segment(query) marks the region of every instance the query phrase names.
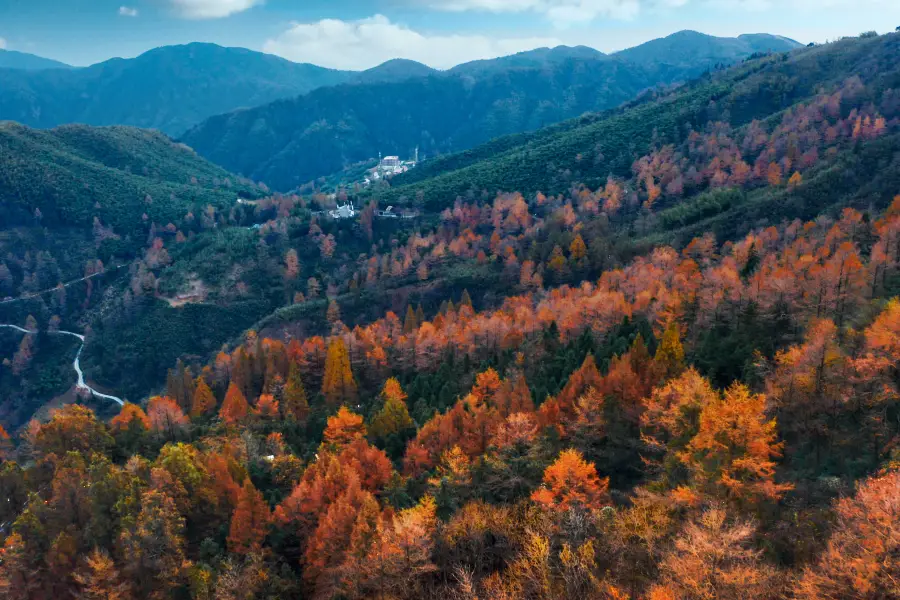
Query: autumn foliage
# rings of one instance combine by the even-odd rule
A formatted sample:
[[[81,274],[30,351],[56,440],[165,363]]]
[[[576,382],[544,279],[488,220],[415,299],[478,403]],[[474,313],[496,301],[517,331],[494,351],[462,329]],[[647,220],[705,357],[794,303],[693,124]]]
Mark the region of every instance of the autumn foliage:
[[[247,417],[250,411],[250,407],[245,396],[233,382],[229,387],[224,400],[219,411],[219,417],[226,423],[233,424],[241,421]]]
[[[855,160],[881,164],[858,148],[895,148],[900,91],[871,89],[853,76],[770,119],[754,120],[743,89],[699,107],[709,120],[695,125],[689,106],[677,127],[659,127],[646,147],[607,157],[615,131],[577,161],[591,188],[560,169],[552,191],[530,195],[471,191],[449,199],[426,227],[402,223],[385,238],[371,201],[362,222],[366,248],[347,243],[354,224],[324,223],[308,214],[307,197],[261,199],[252,216],[279,215],[245,239],[258,241],[258,274],[278,283],[272,298],[296,303],[277,314],[303,316],[302,324],[276,319],[205,363],[197,357],[170,370],[165,395],[125,406],[108,423],[81,403],[67,406],[0,439],[0,522],[5,536],[0,558],[0,595],[16,598],[240,598],[532,600],[595,599],[896,598],[900,478],[900,301],[893,299],[900,277],[900,204],[856,184],[849,173]],[[168,262],[160,226],[131,290],[155,294],[153,269]],[[7,374],[17,377],[30,370],[39,335],[15,346]],[[813,219],[824,186],[844,186],[850,203]],[[366,321],[383,288],[398,311]],[[793,55],[755,58],[741,68],[794,63]],[[809,83],[800,77],[776,90],[776,100]],[[213,228],[225,217],[214,212],[203,219]],[[253,295],[241,281],[228,295]],[[446,200],[421,197],[420,207]],[[700,226],[714,219],[716,235]],[[772,89],[751,89],[767,99]]]
[[[267,532],[270,519],[270,511],[262,496],[248,479],[246,479],[237,496],[237,503],[231,521],[228,539],[229,549],[234,552],[244,554],[259,550]]]
[[[597,474],[595,466],[586,462],[580,453],[574,450],[566,450],[561,453],[556,461],[545,470],[543,477],[543,486],[531,496],[534,501],[549,508],[560,511],[565,511],[571,508],[578,507],[590,510],[600,508],[608,502],[607,492],[609,483],[608,478],[600,479]]]

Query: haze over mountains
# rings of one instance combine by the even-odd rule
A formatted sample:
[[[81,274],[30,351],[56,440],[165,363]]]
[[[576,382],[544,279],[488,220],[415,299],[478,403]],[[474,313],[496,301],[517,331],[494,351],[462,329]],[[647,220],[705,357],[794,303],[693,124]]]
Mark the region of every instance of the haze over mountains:
[[[74,122],[95,125],[127,125],[157,129],[176,137],[205,119],[218,114],[302,95],[319,88],[345,83],[378,84],[443,73],[409,60],[394,60],[364,72],[341,71],[287,61],[277,57],[243,49],[196,43],[158,48],[133,59],[113,59],[89,67],[72,69],[61,63],[9,51],[0,53],[0,119],[13,120],[33,127],[46,128]],[[677,42],[679,62],[671,65],[665,62],[672,48],[656,53],[652,50],[641,53],[636,62],[652,72],[662,64],[659,75],[636,74],[632,77],[645,85],[691,77],[714,64],[727,64],[761,50],[785,51],[797,45],[770,35],[753,42],[716,38],[686,31]],[[460,65],[444,73],[479,79],[513,68],[553,68],[561,58],[591,61],[604,59],[603,54],[588,48],[541,49],[509,57]]]

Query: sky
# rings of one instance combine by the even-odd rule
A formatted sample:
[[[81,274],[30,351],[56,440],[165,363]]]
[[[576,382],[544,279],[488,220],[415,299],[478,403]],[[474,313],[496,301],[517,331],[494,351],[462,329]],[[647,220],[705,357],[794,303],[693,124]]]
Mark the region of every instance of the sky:
[[[132,58],[154,47],[200,41],[273,53],[291,60],[342,69],[365,69],[395,57],[416,60],[437,68],[447,68],[466,61],[499,56],[544,46],[585,45],[610,53],[687,28],[722,37],[765,32],[789,37],[804,43],[826,41],[871,30],[883,33],[900,26],[900,0],[0,0],[0,48],[32,53],[82,67],[114,57]]]

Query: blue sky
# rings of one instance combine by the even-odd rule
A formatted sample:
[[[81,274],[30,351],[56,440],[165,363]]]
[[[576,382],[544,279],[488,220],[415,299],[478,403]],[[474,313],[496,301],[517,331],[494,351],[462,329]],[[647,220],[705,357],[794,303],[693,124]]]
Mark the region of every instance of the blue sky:
[[[201,41],[270,52],[297,61],[350,69],[365,69],[391,58],[411,58],[441,69],[469,60],[502,55],[546,45],[583,44],[608,52],[629,47],[685,28],[721,36],[763,32],[787,36],[803,42],[822,41],[869,30],[888,31],[900,25],[900,0],[0,0],[0,47],[29,52],[81,66],[118,56],[130,58],[156,46]]]

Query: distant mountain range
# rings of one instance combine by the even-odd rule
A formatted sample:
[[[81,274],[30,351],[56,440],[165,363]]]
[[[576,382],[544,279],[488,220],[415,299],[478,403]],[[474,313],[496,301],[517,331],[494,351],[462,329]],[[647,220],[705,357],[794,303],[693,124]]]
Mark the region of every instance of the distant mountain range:
[[[583,114],[615,107],[650,88],[691,79],[716,66],[732,64],[759,52],[786,51],[799,47],[800,43],[770,35],[717,38],[694,32],[684,32],[609,56],[587,47],[543,48],[511,56],[463,64],[445,72],[431,71],[428,77],[414,77],[428,68],[409,61],[382,67],[392,74],[392,81],[319,89],[301,97],[213,117],[183,135],[183,141],[213,162],[278,189],[287,190],[379,154],[411,155],[415,148],[430,156],[464,150],[499,136],[528,131]],[[401,82],[397,73],[405,71],[411,75]]]
[[[61,62],[26,53],[0,49],[0,69],[40,70],[49,69],[71,69],[71,66]]]
[[[247,50],[200,43],[154,49],[133,59],[114,59],[85,68],[73,68],[58,62],[15,52],[0,52],[0,118],[39,128],[50,128],[65,124],[124,125],[157,129],[172,136],[185,135],[185,140],[211,159],[282,188],[306,182],[383,151],[407,154],[417,145],[430,155],[464,149],[498,135],[525,131],[577,115],[614,106],[653,86],[689,79],[714,66],[730,64],[759,51],[784,51],[800,45],[793,41],[768,35],[716,38],[693,32],[684,32],[609,56],[588,47],[543,48],[506,57],[463,64],[443,72],[411,60],[393,60],[363,72],[332,70]],[[325,89],[352,83],[355,88]]]

